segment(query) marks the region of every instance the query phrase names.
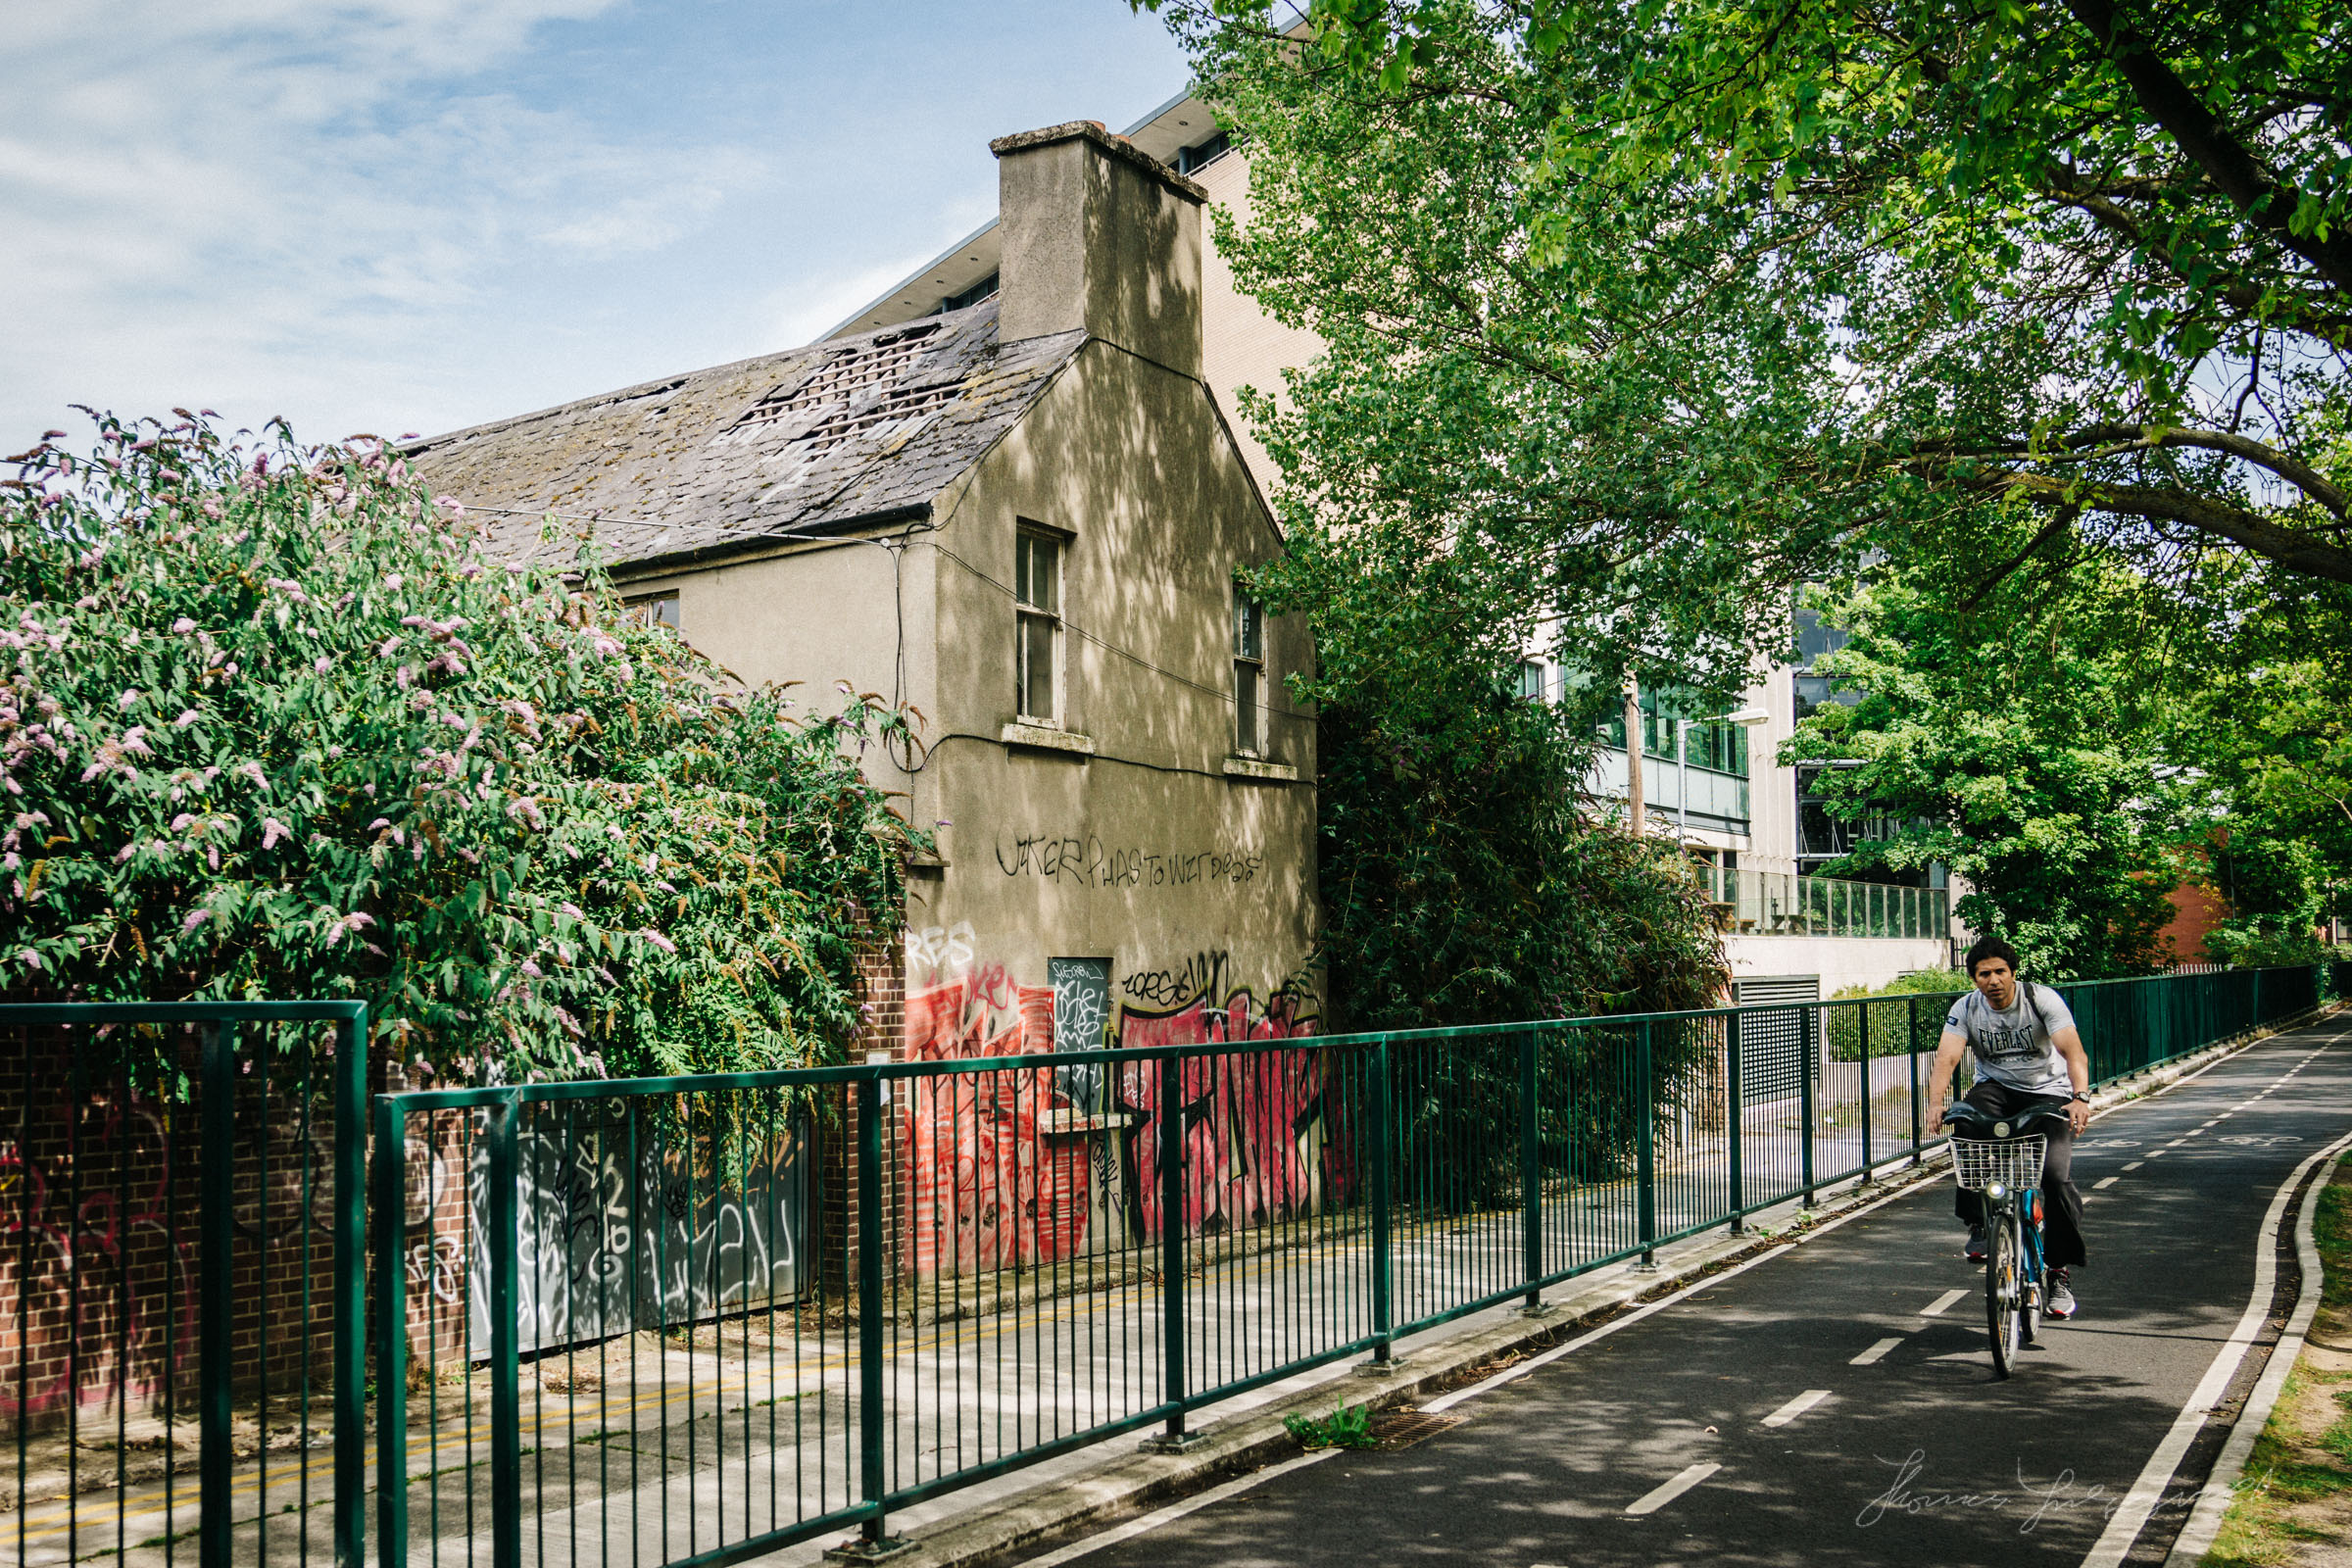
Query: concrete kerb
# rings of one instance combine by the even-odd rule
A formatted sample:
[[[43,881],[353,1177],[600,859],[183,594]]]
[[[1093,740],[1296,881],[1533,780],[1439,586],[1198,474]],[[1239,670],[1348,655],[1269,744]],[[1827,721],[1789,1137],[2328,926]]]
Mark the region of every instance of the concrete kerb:
[[[1211,1407],[1196,1426],[1197,1441],[1178,1453],[1136,1452],[1129,1440],[1106,1440],[1104,1461],[1080,1474],[1061,1476],[998,1499],[979,1499],[952,1522],[900,1535],[906,1546],[890,1555],[897,1568],[995,1568],[1153,1509],[1297,1452],[1284,1419],[1293,1415],[1325,1416],[1336,1403],[1361,1403],[1379,1411],[1473,1383],[1506,1364],[1566,1341],[1623,1312],[1669,1296],[1764,1250],[1800,1245],[1830,1225],[1942,1178],[1946,1160],[1939,1150],[1915,1166],[1908,1152],[1824,1188],[1813,1209],[1792,1201],[1748,1215],[1749,1229],[1739,1233],[1713,1232],[1659,1250],[1657,1269],[1639,1272],[1625,1263],[1558,1288],[1540,1318],[1499,1307],[1504,1321],[1467,1328],[1449,1324],[1410,1338],[1410,1359],[1378,1380],[1354,1379],[1350,1365],[1325,1368],[1311,1385],[1245,1412],[1219,1419]],[[2177,1083],[2267,1038],[2333,1014],[2345,1004],[2335,1004],[2235,1038],[2107,1086],[2092,1097],[2093,1117]]]

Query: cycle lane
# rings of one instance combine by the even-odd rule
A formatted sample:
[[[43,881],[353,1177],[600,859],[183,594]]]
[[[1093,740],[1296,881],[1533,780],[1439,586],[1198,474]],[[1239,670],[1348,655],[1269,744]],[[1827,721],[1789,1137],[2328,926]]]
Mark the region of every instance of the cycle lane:
[[[2163,1095],[2121,1107],[2095,1123],[2077,1154],[2094,1258],[2077,1277],[2087,1310],[2076,1323],[2051,1325],[2009,1382],[1991,1379],[1978,1272],[1961,1258],[1948,1183],[1899,1198],[1451,1409],[1466,1424],[1400,1453],[1345,1453],[1227,1494],[1131,1539],[1064,1547],[1040,1563],[1188,1565],[1422,1559],[1511,1564],[1830,1561],[2083,1562],[2246,1312],[2261,1225],[2274,1192],[2306,1157],[2352,1128],[2352,1029],[2332,1021],[2254,1047]],[[2180,1485],[2145,1535],[2168,1540],[2182,1515]]]

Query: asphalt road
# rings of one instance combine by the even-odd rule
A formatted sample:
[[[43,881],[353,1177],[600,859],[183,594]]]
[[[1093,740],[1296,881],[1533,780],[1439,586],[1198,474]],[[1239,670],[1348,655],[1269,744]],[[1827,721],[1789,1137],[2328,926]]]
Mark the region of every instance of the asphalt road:
[[[2094,1548],[2247,1310],[2256,1280],[2257,1237],[2274,1193],[2309,1155],[2352,1131],[2352,1028],[2340,1019],[2264,1043],[2159,1096],[2122,1106],[2095,1122],[2077,1150],[2092,1261],[2075,1273],[2082,1316],[2048,1328],[2010,1381],[1991,1376],[1979,1273],[1963,1258],[1948,1182],[1905,1195],[1450,1409],[1463,1424],[1401,1451],[1344,1453],[1268,1470],[1130,1536],[1098,1538],[1036,1560],[1105,1568],[1235,1568],[1433,1561],[1529,1568],[1679,1562],[1780,1564],[2078,1564]],[[2157,1505],[2129,1561],[2161,1561],[2222,1432],[2209,1421],[2183,1476]],[[2249,1355],[2223,1408],[2241,1398],[2261,1360]]]

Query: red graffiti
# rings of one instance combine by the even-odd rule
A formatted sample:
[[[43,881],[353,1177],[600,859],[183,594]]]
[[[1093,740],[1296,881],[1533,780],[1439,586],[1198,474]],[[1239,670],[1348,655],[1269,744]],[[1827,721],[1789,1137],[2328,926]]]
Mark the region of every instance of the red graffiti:
[[[1087,1220],[1087,1160],[1083,1138],[1040,1137],[1040,1116],[1068,1109],[1050,1067],[952,1075],[910,1081],[906,1114],[907,1177],[913,1211],[907,1239],[911,1265],[917,1273],[983,1271],[1066,1258],[1083,1243]],[[989,966],[907,999],[907,1054],[918,1061],[1045,1054],[1053,1045],[1053,989],[1015,986],[1000,966]]]
[[[1191,1233],[1235,1230],[1300,1213],[1347,1196],[1353,1186],[1353,1166],[1343,1131],[1342,1097],[1332,1092],[1326,1057],[1321,1051],[1303,1049],[1183,1057],[1178,1070],[1185,1224]],[[1287,996],[1252,1019],[1248,994],[1236,993],[1219,1008],[1202,1002],[1159,1016],[1126,1012],[1118,1035],[1121,1048],[1140,1049],[1306,1037],[1314,1028]],[[1118,1072],[1118,1103],[1136,1118],[1135,1162],[1138,1170],[1157,1170],[1162,1127],[1160,1091],[1164,1070],[1158,1062],[1128,1062]],[[1137,1183],[1143,1232],[1159,1235],[1162,1209],[1159,1183]]]
[[[0,1385],[0,1418],[22,1418],[73,1405],[82,1407],[150,1397],[188,1363],[195,1341],[195,1263],[169,1225],[173,1151],[166,1114],[137,1094],[61,1105],[54,1115],[31,1119],[31,1149],[15,1140],[0,1146],[0,1366],[21,1374]]]

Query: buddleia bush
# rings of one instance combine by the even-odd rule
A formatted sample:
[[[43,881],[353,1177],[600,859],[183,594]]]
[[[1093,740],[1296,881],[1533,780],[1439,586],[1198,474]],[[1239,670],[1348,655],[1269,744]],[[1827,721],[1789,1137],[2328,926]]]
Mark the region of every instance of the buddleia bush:
[[[500,560],[484,527],[417,484],[396,453],[368,442],[306,448],[283,429],[233,438],[184,412],[175,422],[100,420],[93,450],[76,456],[52,431],[0,487],[0,985],[11,999],[122,1000],[364,998],[380,1039],[451,1082],[798,1065],[835,1056],[857,1027],[853,950],[901,907],[899,873],[911,834],[857,765],[859,752],[900,719],[867,698],[827,718],[799,713],[781,689],[747,690],[665,628],[635,625],[602,576]]]

